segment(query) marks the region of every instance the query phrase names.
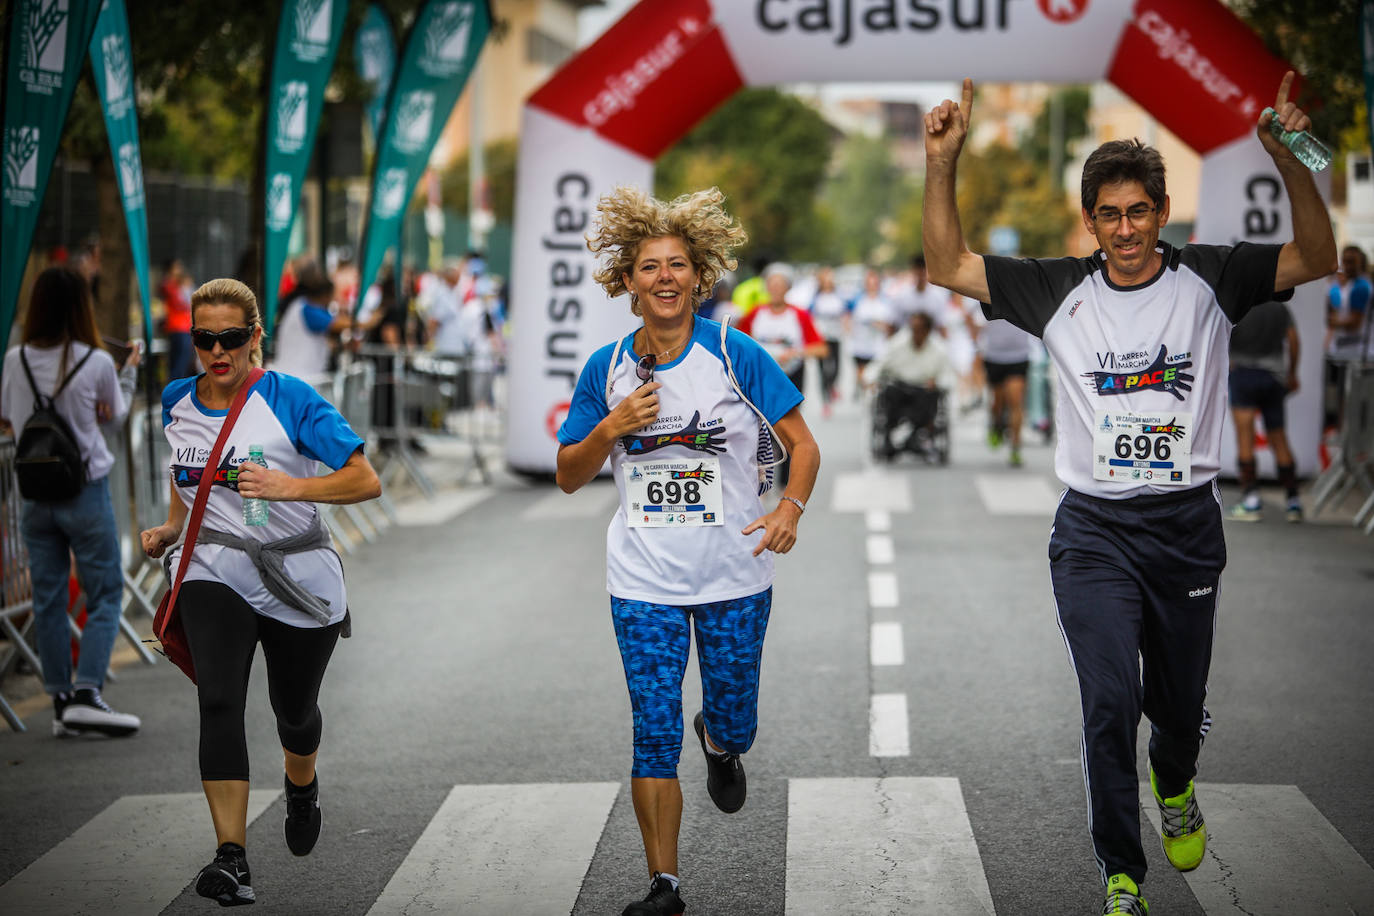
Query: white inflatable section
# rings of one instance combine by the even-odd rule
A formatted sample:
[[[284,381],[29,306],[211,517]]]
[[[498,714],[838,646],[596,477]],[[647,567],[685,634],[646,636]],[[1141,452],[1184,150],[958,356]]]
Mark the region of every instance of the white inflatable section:
[[[1278,171],[1254,134],[1248,134],[1204,157],[1200,183],[1202,191],[1194,241],[1215,244],[1231,244],[1243,240],[1267,243],[1284,243],[1292,239],[1291,209]],[[1298,288],[1289,304],[1300,337],[1299,391],[1286,400],[1286,429],[1300,476],[1312,476],[1320,471],[1318,451],[1321,436],[1323,364],[1327,280],[1318,280]],[[1228,412],[1222,444],[1221,465],[1223,476],[1236,473],[1235,431]],[[1262,448],[1257,455],[1260,476],[1274,477],[1275,464],[1271,450]],[[1330,198],[1330,171],[1318,174],[1317,185],[1324,198]]]
[[[582,366],[593,351],[634,326],[627,299],[610,300],[592,278],[597,260],[587,249],[585,237],[593,224],[597,200],[618,185],[633,185],[652,190],[653,163],[584,129],[528,105],[523,112],[510,307],[513,334],[510,339],[507,451],[508,464],[518,471],[549,472],[556,467],[557,433]]]
[[[1092,2],[1071,21],[1057,21],[1044,10],[1075,9],[1075,4],[1057,0],[1038,3],[1033,0],[915,0],[909,3],[799,2],[792,0],[715,0],[714,13],[738,69],[748,85],[770,85],[790,82],[936,80],[967,76],[978,80],[1088,82],[1104,78],[1131,13],[1131,5],[1123,2]]]

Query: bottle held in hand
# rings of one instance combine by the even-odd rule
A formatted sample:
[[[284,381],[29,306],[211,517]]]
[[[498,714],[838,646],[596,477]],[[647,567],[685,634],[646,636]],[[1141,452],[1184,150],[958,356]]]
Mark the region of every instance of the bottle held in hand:
[[[269,518],[269,505],[267,500],[256,498],[243,498],[243,520],[245,525],[252,526],[264,526],[268,524]],[[250,445],[247,462],[267,467],[267,463],[263,455],[263,447],[259,445]]]
[[[1264,110],[1272,116],[1269,125],[1272,134],[1282,143],[1289,148],[1298,159],[1313,172],[1320,172],[1328,166],[1332,158],[1332,153],[1326,145],[1307,131],[1288,131],[1283,129],[1273,108],[1269,107]]]

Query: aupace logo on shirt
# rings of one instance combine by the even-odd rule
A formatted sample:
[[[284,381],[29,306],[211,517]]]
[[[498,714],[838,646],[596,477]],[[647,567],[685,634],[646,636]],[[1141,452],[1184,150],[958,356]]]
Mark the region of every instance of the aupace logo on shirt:
[[[1099,396],[1126,395],[1148,390],[1166,391],[1181,401],[1185,400],[1184,392],[1191,391],[1194,376],[1184,371],[1194,363],[1189,359],[1178,360],[1177,356],[1170,358],[1166,346],[1161,345],[1158,355],[1149,365],[1136,371],[1119,373],[1102,371],[1086,371],[1083,376]],[[1107,359],[1101,362],[1112,362],[1112,355],[1108,354]]]
[[[235,447],[231,446],[223,457],[212,481],[213,485],[227,488],[237,492],[238,484],[238,466],[244,462],[234,460]],[[191,488],[198,487],[204,474],[205,468],[203,464],[186,465],[173,463],[171,467],[174,484],[180,488]],[[179,453],[178,458],[182,457]]]
[[[700,411],[696,411],[689,422],[681,430],[640,436],[636,435],[622,436],[621,443],[628,455],[639,455],[670,446],[682,446],[692,450],[715,454],[725,452],[725,425],[715,425],[708,429],[702,428]]]

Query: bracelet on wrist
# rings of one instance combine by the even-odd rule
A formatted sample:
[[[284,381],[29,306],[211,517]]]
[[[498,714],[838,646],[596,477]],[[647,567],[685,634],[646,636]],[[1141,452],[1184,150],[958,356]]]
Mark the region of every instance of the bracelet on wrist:
[[[797,506],[799,512],[804,513],[806,509],[805,503],[798,498],[786,495],[784,495],[779,499],[790,502]]]

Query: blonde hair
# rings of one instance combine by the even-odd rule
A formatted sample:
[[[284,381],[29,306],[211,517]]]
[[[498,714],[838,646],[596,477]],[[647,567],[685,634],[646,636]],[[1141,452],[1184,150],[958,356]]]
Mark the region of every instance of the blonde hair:
[[[198,307],[204,305],[228,305],[240,308],[244,317],[245,325],[251,329],[264,327],[256,297],[250,288],[240,281],[230,278],[221,278],[207,281],[192,294],[190,305],[193,318]],[[264,362],[260,336],[250,353],[250,359],[253,366],[261,366]]]
[[[588,250],[604,256],[594,278],[612,298],[628,292],[623,277],[631,272],[642,243],[652,239],[672,237],[681,240],[698,275],[698,285],[692,296],[692,307],[696,309],[704,295],[712,290],[725,271],[734,269],[738,263],[731,255],[733,250],[748,241],[746,231],[722,208],[724,194],[716,187],[679,196],[668,204],[636,188],[621,186],[599,200],[597,221],[587,239]],[[643,313],[632,294],[631,310],[637,317]]]

